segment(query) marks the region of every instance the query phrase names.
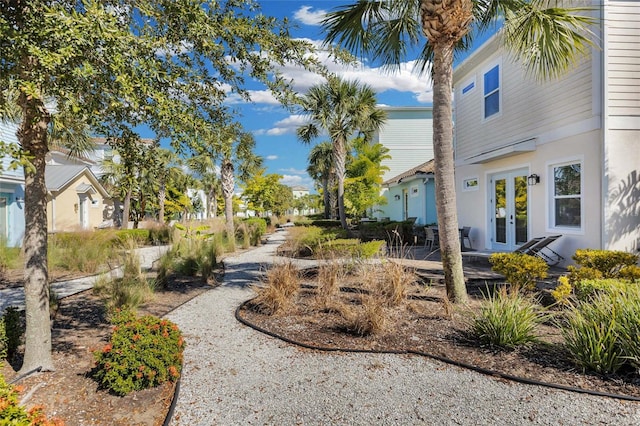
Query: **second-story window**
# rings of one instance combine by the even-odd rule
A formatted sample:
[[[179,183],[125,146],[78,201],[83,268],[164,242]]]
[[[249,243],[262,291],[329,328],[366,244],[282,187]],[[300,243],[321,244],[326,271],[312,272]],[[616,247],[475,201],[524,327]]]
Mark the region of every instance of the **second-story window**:
[[[488,118],[500,112],[500,72],[499,65],[496,65],[484,74],[484,119]]]

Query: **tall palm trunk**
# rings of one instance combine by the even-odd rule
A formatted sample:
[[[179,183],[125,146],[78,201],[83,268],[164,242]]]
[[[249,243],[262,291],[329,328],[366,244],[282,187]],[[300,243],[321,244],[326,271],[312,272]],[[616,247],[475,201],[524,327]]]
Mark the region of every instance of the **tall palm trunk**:
[[[331,172],[329,180],[329,186],[328,190],[329,194],[330,216],[331,219],[335,219],[339,218],[337,204],[338,206],[337,195],[337,181],[336,183],[337,178],[335,172]]]
[[[223,160],[221,168],[221,180],[225,206],[226,229],[229,241],[233,241],[234,237],[233,208],[232,200],[235,183],[234,185],[234,167],[232,162],[228,160]]]
[[[463,303],[467,301],[467,295],[464,278],[458,226],[454,171],[452,102],[453,55],[456,43],[468,32],[472,16],[472,0],[422,0],[420,6],[422,29],[433,48],[433,88],[434,92],[433,113],[433,141],[436,182],[436,202],[441,252],[447,295],[453,303]]]
[[[436,201],[440,244],[447,296],[453,303],[464,303],[467,299],[462,263],[461,249],[459,237],[454,174],[454,162],[452,136],[453,128],[451,105],[453,50],[453,46],[439,47],[434,48],[433,73],[434,102],[433,109],[434,121],[433,139],[435,170],[435,174],[440,178],[435,180],[436,190]]]
[[[345,141],[340,138],[335,140],[333,153],[335,166],[335,170],[338,186],[337,198],[338,196],[338,213],[342,228],[347,230],[348,226],[346,220],[346,216],[344,204],[344,183],[346,172],[346,152]]]
[[[329,176],[323,176],[322,179],[323,196],[324,206],[324,219],[331,219],[331,205],[330,203],[331,199],[329,191]]]
[[[52,346],[50,324],[48,268],[47,259],[47,217],[46,212],[47,192],[45,180],[45,157],[48,150],[47,133],[50,117],[42,101],[21,93],[19,102],[22,107],[22,121],[17,135],[23,150],[31,155],[31,166],[24,166],[25,184],[25,201],[24,205],[25,231],[23,246],[25,259],[24,276],[24,283],[26,314],[25,350],[21,373],[30,371],[39,367],[46,371],[53,371]]]

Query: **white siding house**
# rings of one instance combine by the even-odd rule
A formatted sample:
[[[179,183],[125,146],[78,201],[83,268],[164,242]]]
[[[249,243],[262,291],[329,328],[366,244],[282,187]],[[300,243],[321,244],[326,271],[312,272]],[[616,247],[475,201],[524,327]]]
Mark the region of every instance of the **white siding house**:
[[[459,222],[474,227],[471,236],[475,248],[497,251],[511,251],[533,237],[560,234],[564,236],[552,247],[569,261],[577,248],[600,248],[636,252],[640,246],[640,2],[606,0],[595,10],[600,19],[596,31],[601,47],[595,48],[560,79],[540,83],[527,76],[520,65],[514,62],[500,46],[499,34],[493,37],[454,70],[455,122],[455,151]]]
[[[9,247],[17,247],[21,245],[25,230],[24,209],[24,176],[22,166],[12,169],[11,166],[12,159],[6,155],[1,158],[0,181],[0,239],[4,240]],[[18,127],[13,123],[0,121],[0,141],[6,144],[18,144],[16,133]]]
[[[384,185],[383,196],[387,199],[387,204],[375,207],[374,216],[378,218],[387,218],[398,221],[417,216],[416,224],[424,224],[429,223],[430,217],[430,206],[435,204],[434,192],[430,186],[426,184],[429,180],[424,176],[416,177],[412,172],[416,171],[424,164],[433,159],[433,120],[432,107],[384,107],[388,117],[387,121],[373,140],[380,143],[389,150],[390,159],[382,160],[382,166],[388,167],[383,176]],[[395,180],[403,176],[402,182]],[[414,177],[405,176],[407,172]],[[415,179],[409,186],[409,180],[414,180]]]

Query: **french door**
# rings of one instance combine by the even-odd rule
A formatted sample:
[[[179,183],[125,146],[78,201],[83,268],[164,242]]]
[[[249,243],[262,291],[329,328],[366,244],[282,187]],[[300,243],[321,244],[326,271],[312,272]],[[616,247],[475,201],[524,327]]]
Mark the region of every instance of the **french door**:
[[[491,176],[490,181],[490,209],[491,249],[498,251],[511,251],[528,241],[528,202],[527,169],[498,173]]]

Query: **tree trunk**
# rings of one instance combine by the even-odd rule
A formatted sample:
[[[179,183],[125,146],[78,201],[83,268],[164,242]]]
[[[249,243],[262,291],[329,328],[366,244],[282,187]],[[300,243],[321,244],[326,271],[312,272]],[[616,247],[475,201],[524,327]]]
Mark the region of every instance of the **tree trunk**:
[[[48,151],[47,136],[47,128],[51,118],[44,104],[39,100],[21,93],[19,101],[22,108],[22,121],[17,135],[23,150],[31,155],[31,166],[24,166],[25,184],[25,201],[24,205],[25,231],[23,246],[25,259],[24,278],[26,325],[24,358],[20,373],[24,373],[40,367],[45,371],[53,371],[52,347],[50,323],[48,270],[47,255],[47,192],[45,180],[45,157]]]
[[[164,177],[160,183],[158,195],[159,211],[158,217],[158,221],[163,224],[165,223],[165,209],[166,191],[166,187],[165,180]]]
[[[322,179],[323,196],[324,204],[324,218],[326,219],[330,219],[331,211],[331,202],[329,190],[329,180],[328,176],[324,176]]]
[[[328,190],[329,194],[330,216],[331,219],[336,219],[339,217],[337,213],[338,212],[337,203],[338,205],[337,198],[337,190],[336,177],[334,172],[332,172],[329,179],[329,185]]]
[[[338,183],[338,213],[342,228],[344,229],[348,229],[348,225],[346,221],[346,216],[344,204],[344,183],[346,172],[346,154],[345,141],[338,139],[334,141],[333,149],[334,161],[336,170],[335,171]]]
[[[234,232],[233,211],[232,198],[235,184],[234,183],[234,165],[228,160],[224,160],[221,169],[221,175],[222,187],[225,204],[225,209],[226,229],[229,241],[234,241],[235,236]]]
[[[452,102],[453,44],[434,45],[433,74],[433,88],[434,92],[433,115],[433,142],[435,166],[436,204],[438,220],[440,246],[447,293],[449,300],[455,303],[466,303],[467,295],[463,271],[458,225],[454,172]]]
[[[129,187],[125,196],[123,212],[123,216],[121,228],[124,229],[128,229],[129,224],[127,223],[129,222],[130,210],[132,191],[132,187]]]

